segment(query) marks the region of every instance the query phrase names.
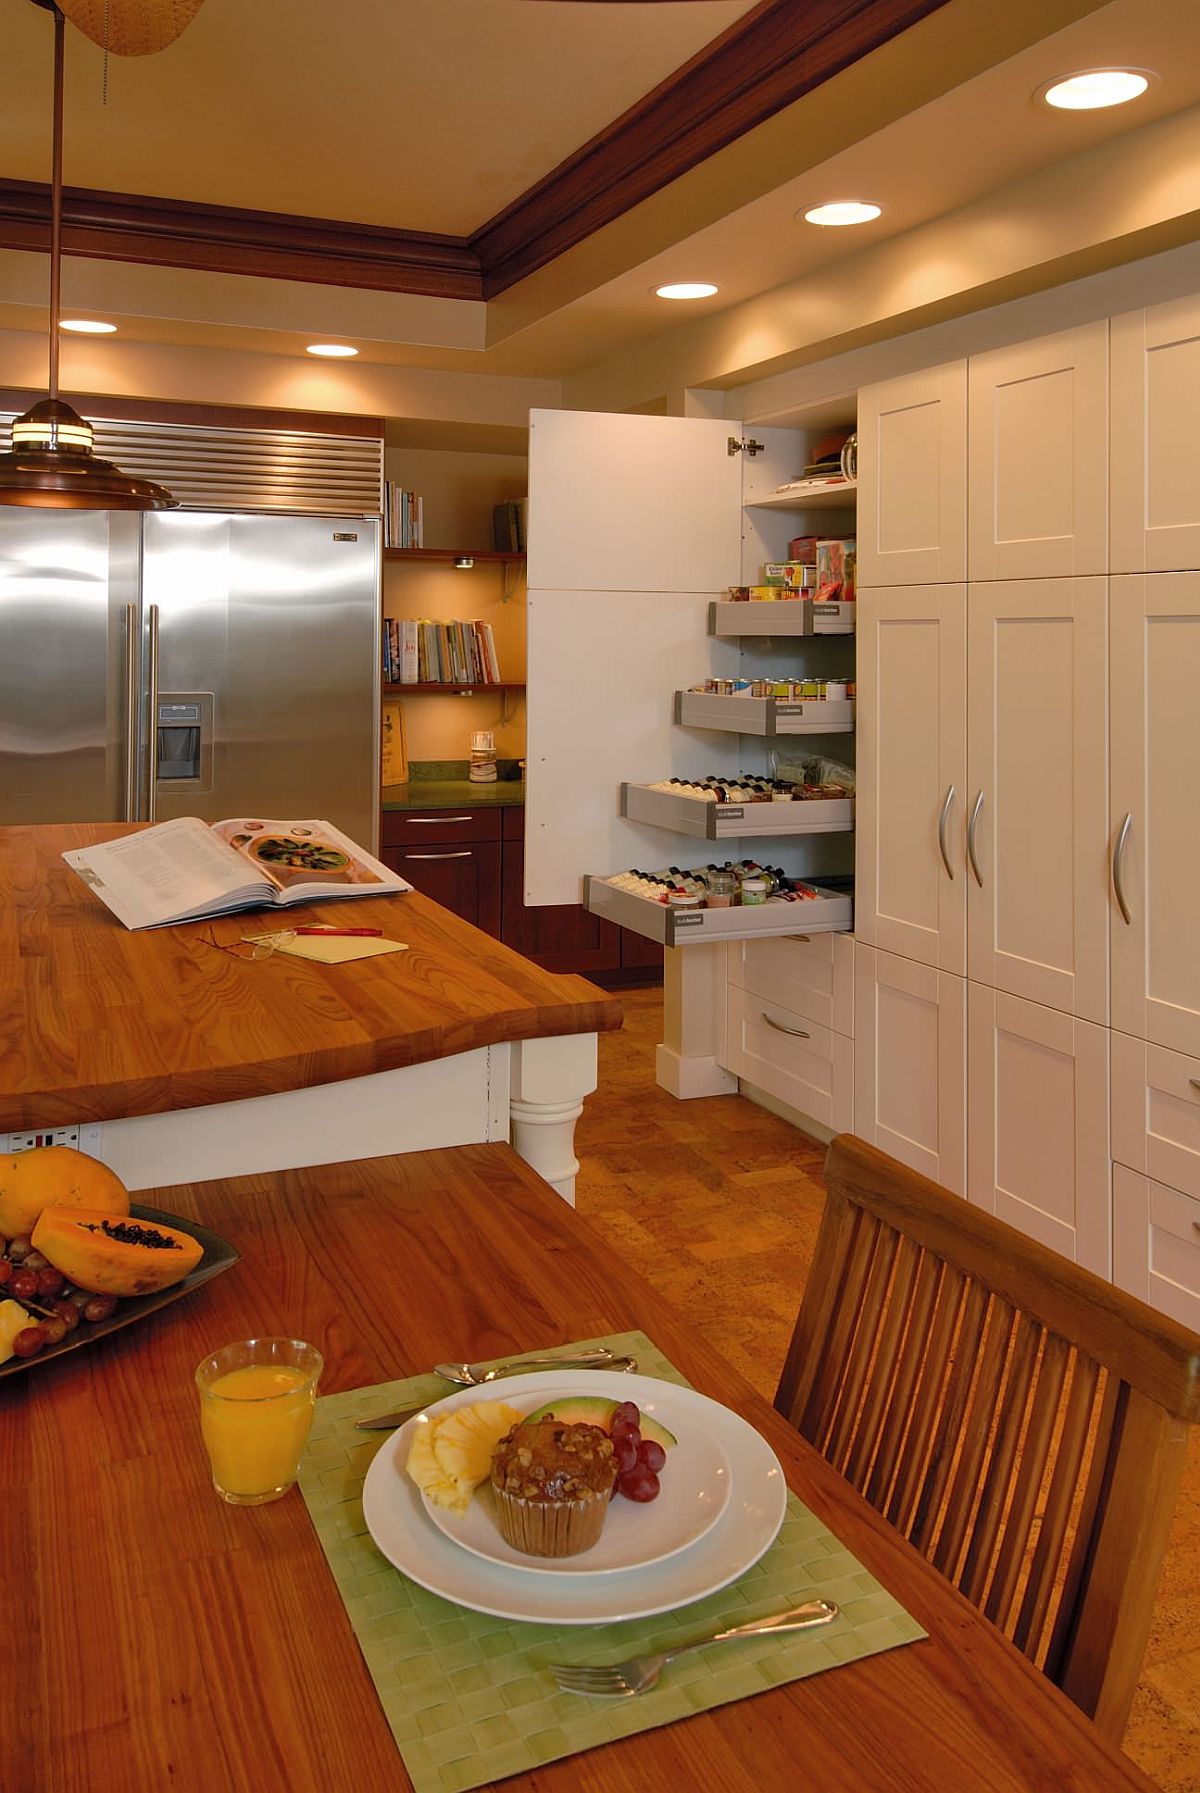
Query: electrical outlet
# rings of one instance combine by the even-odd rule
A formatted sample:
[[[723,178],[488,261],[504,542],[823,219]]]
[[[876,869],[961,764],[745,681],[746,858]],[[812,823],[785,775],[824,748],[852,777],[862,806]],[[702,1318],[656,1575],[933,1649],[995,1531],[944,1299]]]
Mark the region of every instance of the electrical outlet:
[[[44,1129],[9,1133],[7,1151],[11,1155],[40,1147],[54,1145],[79,1147],[80,1129],[77,1125],[52,1129]]]

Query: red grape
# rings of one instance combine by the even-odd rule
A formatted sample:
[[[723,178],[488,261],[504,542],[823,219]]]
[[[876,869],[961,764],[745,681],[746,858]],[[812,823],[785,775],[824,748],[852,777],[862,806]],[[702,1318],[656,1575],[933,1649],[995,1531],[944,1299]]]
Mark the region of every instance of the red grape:
[[[631,1439],[636,1446],[641,1441],[641,1434],[638,1427],[627,1422],[618,1422],[611,1427],[610,1435],[614,1444],[620,1439],[625,1438]]]
[[[48,1261],[40,1251],[32,1249],[25,1254],[24,1267],[29,1270],[40,1271],[48,1267]]]
[[[13,1353],[21,1357],[30,1357],[40,1352],[46,1341],[41,1325],[32,1325],[17,1333],[12,1342]]]
[[[610,1430],[620,1424],[640,1426],[640,1412],[638,1406],[631,1401],[618,1403],[611,1416],[610,1423]]]
[[[8,1256],[13,1263],[21,1263],[32,1249],[31,1240],[26,1236],[21,1236],[10,1240],[8,1248]]]
[[[636,1452],[637,1462],[647,1470],[656,1473],[660,1472],[665,1464],[666,1452],[662,1445],[656,1441],[648,1439],[642,1441]]]
[[[35,1298],[38,1290],[38,1272],[28,1271],[22,1268],[14,1272],[9,1283],[11,1294],[19,1300],[23,1301]]]
[[[64,1322],[66,1332],[73,1330],[80,1324],[80,1310],[72,1301],[60,1298],[51,1303],[53,1313]]]
[[[39,1297],[50,1298],[56,1297],[61,1291],[64,1280],[62,1273],[51,1265],[37,1271],[37,1288]]]
[[[613,1440],[613,1448],[619,1474],[632,1470],[638,1459],[638,1445],[632,1437],[623,1435]]]
[[[622,1495],[635,1502],[644,1503],[654,1500],[660,1492],[660,1483],[657,1475],[648,1469],[641,1467],[636,1467],[619,1477],[617,1484]]]
[[[7,1286],[14,1271],[14,1267],[10,1261],[6,1258],[0,1257],[0,1288]]]
[[[40,1322],[40,1329],[44,1336],[45,1344],[51,1345],[60,1343],[69,1329],[66,1320],[56,1315]]]
[[[92,1295],[82,1309],[82,1317],[89,1322],[96,1323],[107,1319],[115,1312],[117,1305],[117,1297],[105,1294],[103,1295]]]

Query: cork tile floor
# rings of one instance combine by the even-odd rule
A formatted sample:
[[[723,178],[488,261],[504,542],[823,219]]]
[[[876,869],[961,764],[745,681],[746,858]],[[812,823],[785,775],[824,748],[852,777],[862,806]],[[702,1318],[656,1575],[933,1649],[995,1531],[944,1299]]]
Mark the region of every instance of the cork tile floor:
[[[580,1212],[768,1398],[772,1397],[811,1258],[822,1207],[823,1145],[739,1096],[678,1103],[654,1084],[653,1053],[661,1034],[661,991],[624,991],[625,1029],[600,1038],[600,1085],[578,1126],[577,1149],[581,1164],[577,1199]],[[1166,1793],[1200,1793],[1200,1427],[1195,1434],[1164,1568],[1139,1690],[1123,1748]]]

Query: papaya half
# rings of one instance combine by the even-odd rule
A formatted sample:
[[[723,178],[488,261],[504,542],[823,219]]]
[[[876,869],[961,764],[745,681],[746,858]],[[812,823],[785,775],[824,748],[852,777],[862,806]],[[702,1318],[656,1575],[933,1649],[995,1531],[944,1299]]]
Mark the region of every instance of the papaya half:
[[[47,1146],[0,1157],[0,1237],[8,1239],[30,1235],[40,1213],[47,1207],[84,1208],[112,1215],[128,1215],[129,1195],[119,1176],[99,1160],[70,1146]]]
[[[204,1248],[192,1236],[163,1225],[147,1223],[124,1215],[53,1207],[43,1210],[31,1235],[36,1249],[73,1284],[87,1292],[125,1297],[158,1292],[182,1280],[200,1263]]]

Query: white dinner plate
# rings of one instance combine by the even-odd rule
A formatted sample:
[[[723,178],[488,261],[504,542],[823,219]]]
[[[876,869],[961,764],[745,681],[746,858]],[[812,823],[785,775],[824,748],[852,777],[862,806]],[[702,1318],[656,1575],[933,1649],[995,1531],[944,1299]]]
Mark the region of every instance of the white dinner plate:
[[[699,1541],[660,1562],[599,1575],[580,1573],[540,1575],[475,1556],[450,1540],[430,1521],[420,1492],[403,1471],[418,1418],[410,1421],[379,1450],[364,1480],[363,1509],[368,1531],[385,1558],[417,1584],[457,1604],[501,1618],[558,1624],[593,1624],[653,1615],[693,1603],[735,1581],[761,1557],[776,1537],[785,1513],[787,1490],[781,1466],[767,1442],[740,1416],[695,1391],[645,1376],[623,1375],[620,1394],[652,1412],[656,1403],[667,1403],[682,1428],[707,1429],[729,1463],[729,1501],[719,1519]],[[517,1405],[528,1394],[543,1402],[565,1389],[563,1371],[512,1377],[490,1392]],[[570,1373],[570,1391],[577,1394],[614,1394],[612,1375],[598,1370]]]
[[[677,1437],[660,1474],[661,1492],[652,1503],[635,1503],[618,1494],[610,1504],[600,1541],[580,1556],[563,1558],[533,1557],[510,1546],[500,1534],[490,1484],[483,1483],[464,1515],[455,1514],[421,1496],[428,1519],[452,1542],[478,1556],[530,1574],[606,1574],[653,1565],[695,1544],[718,1522],[730,1498],[730,1471],[727,1456],[707,1424],[698,1425],[672,1402],[673,1385],[662,1382],[642,1410]],[[429,1424],[431,1417],[486,1400],[502,1400],[526,1414],[546,1404],[545,1393],[514,1396],[498,1387],[485,1390],[466,1388],[436,1403],[415,1419],[414,1428]],[[548,1399],[569,1399],[584,1392],[566,1372],[551,1372],[557,1379]],[[608,1400],[635,1399],[610,1381],[604,1393]]]

